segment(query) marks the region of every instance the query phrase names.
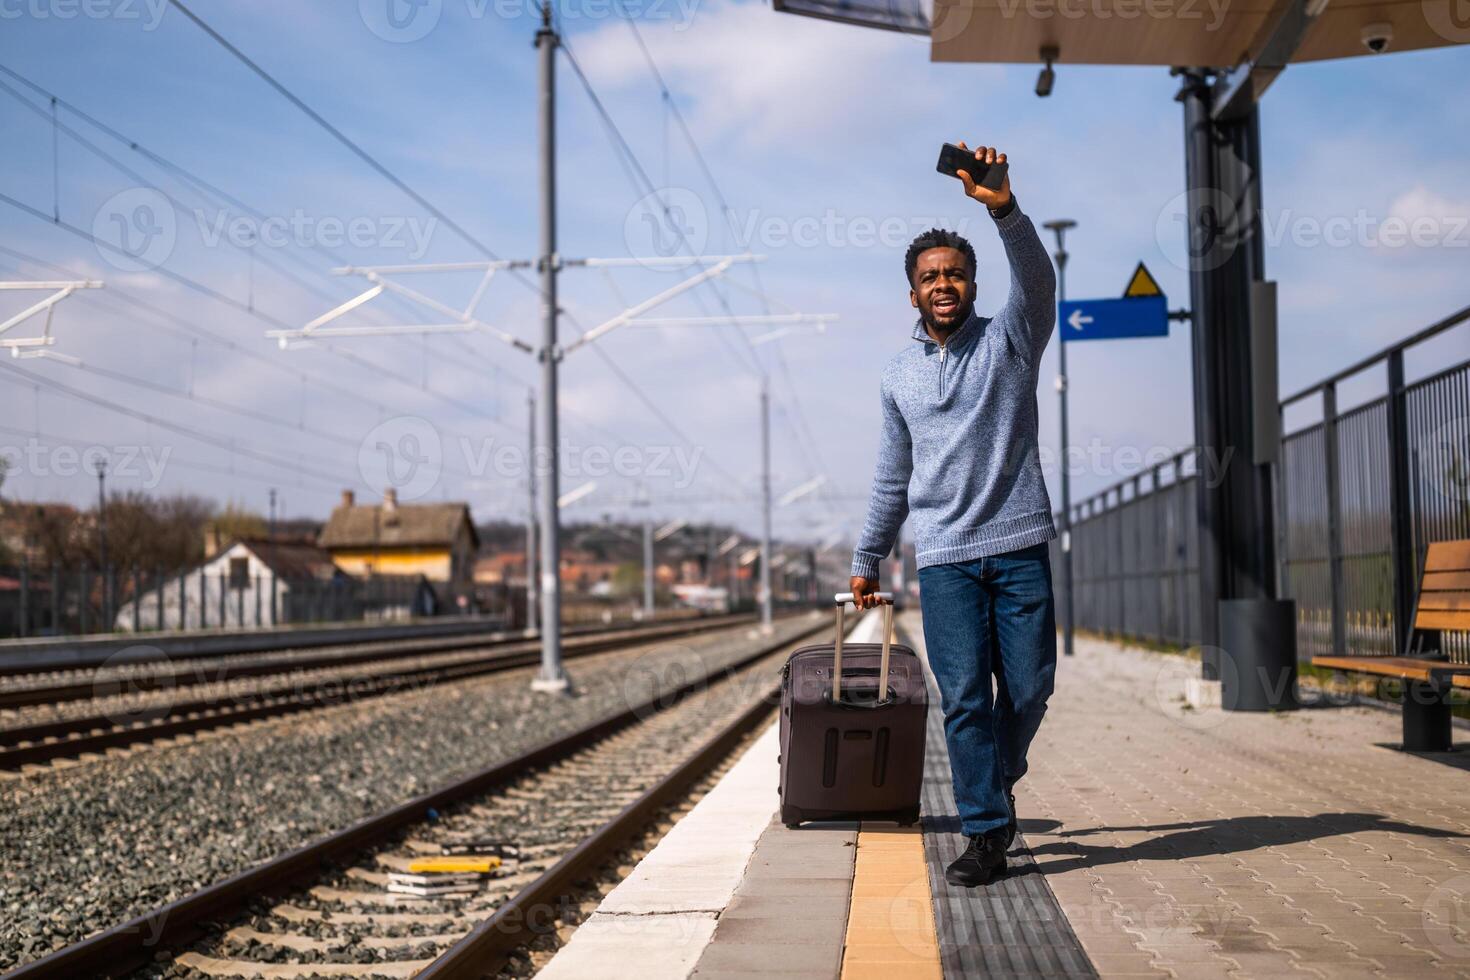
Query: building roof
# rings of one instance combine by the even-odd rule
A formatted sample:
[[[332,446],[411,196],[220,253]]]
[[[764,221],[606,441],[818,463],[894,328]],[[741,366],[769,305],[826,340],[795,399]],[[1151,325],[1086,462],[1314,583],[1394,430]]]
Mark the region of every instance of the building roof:
[[[1184,65],[1231,67],[1262,55],[1276,21],[1293,15],[1294,0],[1238,0],[1222,3],[1197,3],[1193,0],[1113,0],[1109,3],[1056,0],[872,0],[773,0],[773,10],[929,37],[931,61],[1042,64],[1042,47],[1057,47],[1059,64]],[[1446,0],[1335,0],[1306,25],[1300,44],[1290,55],[1291,63],[1369,55],[1362,33],[1369,24],[1386,23],[1393,29],[1388,51],[1396,52],[1465,43],[1470,37]]]
[[[224,554],[236,544],[241,544],[251,551],[280,578],[290,580],[318,579],[329,580],[337,574],[336,567],[327,551],[313,543],[301,541],[244,538],[233,542],[219,554]]]
[[[318,540],[320,546],[328,549],[418,547],[448,547],[455,541],[463,527],[468,529],[472,547],[478,547],[478,537],[471,521],[468,505],[461,502],[449,503],[375,505],[343,504],[334,509]]]

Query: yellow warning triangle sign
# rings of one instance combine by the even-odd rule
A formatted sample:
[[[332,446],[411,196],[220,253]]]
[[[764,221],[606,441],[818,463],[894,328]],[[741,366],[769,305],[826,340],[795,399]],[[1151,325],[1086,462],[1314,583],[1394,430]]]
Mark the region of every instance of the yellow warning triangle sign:
[[[1124,298],[1128,298],[1163,295],[1162,290],[1157,282],[1141,261],[1132,275],[1124,292]]]

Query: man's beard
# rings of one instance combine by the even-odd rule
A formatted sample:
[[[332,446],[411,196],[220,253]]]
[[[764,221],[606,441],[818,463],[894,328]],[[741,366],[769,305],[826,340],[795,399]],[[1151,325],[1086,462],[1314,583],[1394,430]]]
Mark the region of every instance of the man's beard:
[[[938,333],[951,333],[967,322],[973,312],[973,302],[960,307],[957,311],[951,324],[947,326],[938,325],[932,318],[921,313],[919,318],[920,324],[927,332],[931,330]]]

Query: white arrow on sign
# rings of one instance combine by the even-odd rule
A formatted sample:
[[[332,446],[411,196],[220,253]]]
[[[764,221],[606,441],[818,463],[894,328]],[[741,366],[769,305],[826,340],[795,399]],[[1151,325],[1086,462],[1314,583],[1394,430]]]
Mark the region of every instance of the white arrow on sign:
[[[1073,311],[1067,322],[1076,330],[1082,330],[1084,324],[1093,322],[1094,318],[1083,314],[1082,310],[1079,308]]]

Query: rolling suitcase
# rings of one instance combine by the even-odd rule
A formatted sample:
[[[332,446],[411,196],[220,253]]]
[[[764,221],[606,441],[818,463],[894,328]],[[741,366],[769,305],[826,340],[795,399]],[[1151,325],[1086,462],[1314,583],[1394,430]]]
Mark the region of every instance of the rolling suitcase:
[[[883,642],[843,644],[844,610],[851,593],[835,596],[837,631],[834,643],[800,647],[787,659],[782,678],[780,723],[780,797],[782,822],[792,828],[804,821],[859,818],[897,821],[906,825],[918,821],[925,749],[927,698],[922,663],[910,647],[892,644],[892,599],[890,593],[877,593],[883,602]]]

